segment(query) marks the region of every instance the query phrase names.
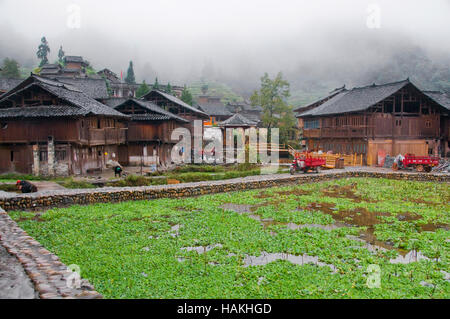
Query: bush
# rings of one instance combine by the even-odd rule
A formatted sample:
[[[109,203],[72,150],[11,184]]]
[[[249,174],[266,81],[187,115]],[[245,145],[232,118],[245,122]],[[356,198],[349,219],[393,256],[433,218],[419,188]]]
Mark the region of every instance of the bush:
[[[96,186],[86,181],[77,181],[72,178],[69,178],[62,181],[57,182],[57,183],[66,188],[71,189],[85,189],[96,188]]]
[[[225,168],[222,166],[216,165],[218,166],[212,165],[184,165],[186,166],[177,167],[174,171],[181,173],[202,172],[207,172],[211,173],[218,172],[224,172]]]
[[[135,175],[129,175],[124,179],[114,182],[108,183],[107,186],[118,187],[133,187],[144,186],[159,185],[163,185],[167,184],[167,178],[160,178],[156,179],[148,178],[143,176]]]
[[[18,190],[15,184],[0,184],[0,191],[11,192],[17,192]]]
[[[0,179],[3,180],[26,180],[31,181],[36,180],[34,181],[44,180],[48,180],[51,178],[49,177],[37,176],[24,174],[10,173],[6,173],[8,174],[4,174],[0,175]]]

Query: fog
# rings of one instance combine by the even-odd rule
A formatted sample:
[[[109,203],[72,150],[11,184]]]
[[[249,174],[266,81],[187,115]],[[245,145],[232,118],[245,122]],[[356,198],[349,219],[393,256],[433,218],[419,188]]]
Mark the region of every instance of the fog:
[[[267,71],[272,75],[281,70],[295,88],[324,89],[336,85],[363,85],[367,81],[381,77],[375,74],[390,65],[400,56],[416,55],[440,67],[450,68],[450,0],[419,1],[415,0],[384,0],[374,1],[356,0],[328,1],[262,0],[152,0],[148,1],[86,0],[0,0],[0,58],[13,57],[26,67],[35,67],[38,63],[35,53],[42,37],[46,36],[51,48],[50,61],[56,60],[60,44],[68,55],[82,55],[98,70],[107,67],[119,74],[126,71],[130,60],[135,63],[135,73],[138,81],[145,79],[152,84],[157,75],[161,82],[167,81],[181,85],[202,79],[215,80],[230,84],[238,92],[247,95],[258,86],[260,77]],[[378,16],[374,10],[373,4],[380,9]],[[77,7],[80,14],[77,20]]]

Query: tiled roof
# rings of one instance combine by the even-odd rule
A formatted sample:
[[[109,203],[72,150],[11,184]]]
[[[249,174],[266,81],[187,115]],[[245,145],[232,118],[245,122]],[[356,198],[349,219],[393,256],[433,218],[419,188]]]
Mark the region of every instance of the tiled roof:
[[[4,78],[0,78],[0,91],[6,92],[10,90],[16,86],[24,80],[22,79],[18,79]]]
[[[379,85],[374,84],[369,86],[358,88],[354,88],[351,90],[342,90],[337,94],[316,107],[298,115],[298,117],[328,115],[355,112],[365,110],[395,93],[407,85],[412,83],[408,79],[403,81]]]
[[[447,109],[448,110],[450,110],[450,97],[448,94],[437,91],[423,91],[424,94],[431,98],[431,99]]]
[[[148,101],[136,99],[134,98],[130,98],[121,103],[116,105],[113,109],[118,109],[125,104],[132,102],[139,106],[148,112],[145,114],[135,114],[131,115],[133,120],[135,119],[140,120],[144,120],[146,115],[150,119],[156,120],[156,118],[160,118],[162,120],[167,120],[171,119],[180,122],[187,123],[190,122],[172,113],[167,111],[153,103]],[[155,116],[149,116],[153,114]]]
[[[60,82],[66,83],[74,86],[80,89],[84,93],[90,97],[94,99],[105,99],[109,97],[105,79],[81,78],[58,78],[57,80]]]
[[[230,118],[224,121],[219,123],[219,126],[225,127],[229,126],[246,127],[251,126],[255,126],[258,124],[257,123],[250,120],[241,114],[237,113]]]
[[[89,114],[122,118],[129,118],[129,117],[99,102],[85,94],[78,88],[69,84],[54,80],[44,78],[34,75],[32,75],[27,79],[1,97],[0,102],[1,114],[8,112],[12,112],[15,114],[22,112],[22,116],[26,117],[29,113],[28,106],[18,107],[13,111],[5,111],[9,108],[4,106],[6,100],[10,97],[34,86],[38,86],[51,94],[68,103],[67,105],[46,106],[45,108],[38,106],[32,113],[34,118],[39,113],[37,112],[42,111],[44,116],[51,116],[47,112],[54,107],[57,112],[55,116],[60,116],[87,115]],[[67,108],[65,112],[62,111],[63,108]]]
[[[142,98],[145,100],[149,100],[150,96],[155,94],[159,95],[172,102],[192,112],[202,116],[206,118],[210,118],[207,114],[200,110],[190,105],[189,105],[180,99],[176,97],[161,91],[157,90],[152,90]]]

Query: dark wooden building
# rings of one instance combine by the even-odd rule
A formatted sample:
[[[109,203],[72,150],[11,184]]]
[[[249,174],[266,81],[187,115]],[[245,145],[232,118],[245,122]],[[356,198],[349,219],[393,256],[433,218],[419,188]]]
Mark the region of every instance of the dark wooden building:
[[[121,165],[144,166],[157,165],[158,167],[162,165],[167,165],[171,163],[171,152],[172,148],[176,143],[171,140],[171,135],[174,129],[181,126],[187,125],[189,121],[171,113],[148,101],[130,98],[115,105],[114,109],[131,117],[131,121],[128,123],[127,144],[120,146],[119,153],[119,161]]]
[[[8,172],[13,171],[21,173],[41,175],[58,175],[85,174],[91,171],[102,170],[108,160],[117,160],[119,145],[126,143],[126,123],[129,117],[108,107],[85,94],[79,88],[69,84],[33,75],[0,97],[0,172]]]
[[[364,155],[367,165],[376,164],[379,151],[394,156],[398,154],[412,153],[418,155],[444,155],[448,149],[448,122],[449,110],[448,106],[437,98],[422,91],[408,80],[380,85],[371,85],[348,90],[344,87],[333,92],[328,96],[303,108],[297,109],[299,121],[299,128],[303,129],[303,137],[309,150],[319,150],[350,154],[355,153]]]
[[[221,101],[220,97],[212,96],[202,95],[198,97],[198,108],[208,115],[209,115],[209,120],[204,121],[205,127],[217,126],[219,122],[229,119],[233,114],[229,111]]]

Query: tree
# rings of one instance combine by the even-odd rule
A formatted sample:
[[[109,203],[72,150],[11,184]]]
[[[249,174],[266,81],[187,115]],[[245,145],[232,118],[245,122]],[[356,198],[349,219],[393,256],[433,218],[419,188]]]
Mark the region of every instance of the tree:
[[[133,63],[131,60],[128,68],[127,75],[125,79],[125,82],[129,84],[136,84],[134,71],[133,67]]]
[[[261,88],[253,93],[251,100],[252,106],[261,106],[263,110],[261,120],[264,127],[271,128],[279,128],[280,132],[280,143],[287,143],[290,134],[295,127],[295,118],[291,106],[286,103],[290,95],[290,84],[282,78],[282,74],[280,71],[274,79],[270,79],[266,72],[261,79]]]
[[[183,91],[182,90],[181,100],[186,103],[192,106],[193,102],[193,98],[192,95],[185,85]]]
[[[64,63],[65,51],[64,53],[63,49],[61,45],[58,53],[59,63],[62,65]]]
[[[139,98],[143,97],[145,95],[150,92],[150,87],[146,84],[145,79],[142,84],[139,87],[136,92],[136,97]]]
[[[19,65],[17,61],[13,59],[5,58],[3,62],[3,64],[1,68],[2,69],[1,73],[1,77],[8,78],[20,78],[20,74]]]
[[[155,90],[159,90],[159,84],[158,79],[156,76],[155,82],[153,86],[154,91]]]
[[[171,82],[169,82],[166,89],[166,93],[171,94],[172,94],[172,87],[170,83]]]
[[[37,56],[41,61],[39,65],[39,67],[41,67],[46,64],[48,63],[48,53],[50,53],[50,48],[48,43],[45,37],[42,37],[41,42],[41,43],[38,48],[37,55]]]

